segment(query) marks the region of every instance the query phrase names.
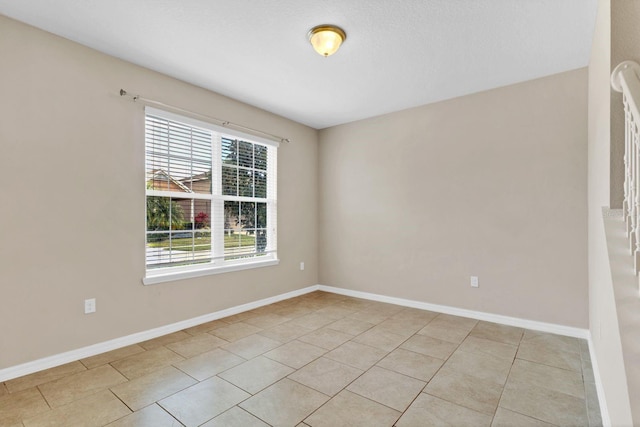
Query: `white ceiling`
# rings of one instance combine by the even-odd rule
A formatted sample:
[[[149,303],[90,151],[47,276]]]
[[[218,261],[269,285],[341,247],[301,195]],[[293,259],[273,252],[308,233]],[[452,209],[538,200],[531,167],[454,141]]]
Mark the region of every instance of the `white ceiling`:
[[[112,55],[245,102],[318,129],[587,66],[589,59],[596,9],[596,0],[261,0],[0,0],[0,13]],[[347,32],[347,41],[334,56],[325,59],[314,52],[305,36],[310,28],[323,23],[337,24]]]

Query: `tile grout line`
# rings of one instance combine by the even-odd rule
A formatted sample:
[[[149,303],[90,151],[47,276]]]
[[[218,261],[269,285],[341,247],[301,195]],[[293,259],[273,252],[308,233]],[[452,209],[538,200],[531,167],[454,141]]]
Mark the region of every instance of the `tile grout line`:
[[[380,367],[377,364],[386,357],[393,352],[398,349],[412,337],[418,334],[416,332],[411,335],[403,341],[396,347],[389,351],[354,341],[352,340],[369,331],[382,323],[387,320],[388,320],[394,316],[390,315],[376,324],[374,324],[369,328],[359,334],[354,336],[347,342],[351,342],[362,345],[379,350],[385,351],[386,355],[377,361],[370,367],[362,372],[361,374],[356,377],[333,396],[329,396],[322,392],[299,382],[294,379],[289,378],[290,375],[283,378],[286,378],[312,390],[316,391],[330,398],[326,402],[317,408],[305,417],[301,422],[302,422],[309,417],[314,413],[324,406],[336,396],[340,393],[344,391],[348,391],[357,395],[367,400],[377,404],[381,405],[390,409],[397,412],[400,412],[400,416],[394,421],[394,425],[402,416],[413,402],[420,394],[428,384],[428,380],[425,385],[417,395],[411,402],[404,411],[399,411],[384,404],[376,401],[365,396],[360,395],[359,393],[348,390],[347,389],[350,385],[369,371],[372,367],[377,366],[382,369],[388,370],[388,369]],[[300,370],[321,358],[326,356],[329,353],[342,345],[344,345],[346,342],[333,349],[329,350],[322,348],[326,352],[308,363],[299,368],[294,371],[294,373]],[[335,321],[314,330],[309,332],[310,333],[323,328],[328,328],[329,325],[343,319],[350,318],[349,316],[345,316],[345,317],[337,319]],[[418,330],[421,330],[438,317],[437,315],[432,318],[421,328]],[[392,372],[405,376],[409,378],[420,380],[409,375],[405,375],[396,371],[390,370]],[[385,331],[399,336],[401,336],[390,331]],[[446,359],[444,362],[438,370],[446,363]],[[333,360],[338,363],[342,363],[343,362]],[[274,384],[265,387],[265,389],[269,387]],[[354,314],[362,311],[356,311]],[[456,349],[461,345],[459,343]],[[351,365],[345,364],[346,367]],[[311,314],[317,312],[317,310],[312,313]],[[275,383],[283,380],[281,379]],[[297,338],[293,340],[291,341],[297,340]],[[328,358],[330,360],[334,359]]]
[[[425,385],[413,400],[412,400],[404,411],[399,411],[384,404],[376,401],[360,394],[346,389],[358,379],[368,372],[372,367],[377,366],[377,362],[378,363],[385,358],[394,351],[398,349],[412,337],[418,333],[414,333],[389,352],[383,357],[373,364],[372,366],[365,370],[359,375],[346,385],[339,391],[333,396],[329,396],[329,399],[323,404],[308,415],[302,421],[302,422],[319,410],[319,409],[323,407],[340,393],[344,391],[348,391],[374,403],[379,404],[395,411],[400,412],[400,414],[396,420],[394,421],[392,425],[395,425],[398,421],[404,414],[415,400],[420,394],[428,384],[428,380]],[[377,326],[384,321],[375,324],[360,334],[355,336],[355,338],[369,331]],[[353,339],[347,342],[351,342],[384,351],[386,350],[353,341]],[[429,320],[421,330],[428,325],[431,321],[437,317],[437,316]],[[394,316],[390,316],[385,319],[386,320]],[[410,378],[414,378],[410,376],[404,375]],[[334,350],[328,351],[325,355],[330,352]],[[338,361],[334,361],[338,363],[343,363]],[[378,367],[382,369],[386,369],[387,368]],[[312,387],[308,387],[314,390]],[[328,358],[332,361],[333,359]],[[313,362],[312,360],[309,364]],[[347,366],[351,366],[346,364],[345,364]],[[394,370],[390,372],[395,372]],[[317,390],[316,391],[323,393]],[[335,347],[337,348],[341,346]],[[324,356],[319,357],[325,357]],[[403,375],[403,374],[397,373]]]
[[[167,410],[161,405],[157,402],[154,402],[153,404],[146,406],[148,407],[152,405],[157,405],[163,412],[167,414],[174,419],[182,426],[186,425],[184,424],[177,418],[171,413]]]
[[[131,411],[131,414],[124,415],[124,416],[119,418],[118,420],[135,413],[137,412],[128,405],[127,404],[127,403],[122,400],[111,388],[108,388],[108,391],[118,400],[124,405]],[[156,402],[152,403],[155,404]],[[117,420],[113,420],[116,421],[118,421]]]
[[[500,408],[500,402],[510,376],[513,366],[517,360],[523,360],[532,363],[538,364],[549,367],[553,368],[562,369],[571,372],[575,372],[575,371],[563,369],[558,367],[524,359],[518,357],[518,353],[520,349],[520,345],[524,339],[524,334],[518,345],[518,350],[515,355],[504,386],[498,404],[498,408]],[[560,426],[549,421],[543,420],[529,414],[525,414],[520,412],[513,409],[504,408],[504,409],[518,414],[556,427],[560,427]],[[559,391],[553,390],[559,393],[566,394],[567,396],[576,397]],[[547,387],[541,387],[546,388]],[[495,419],[495,413],[494,416]]]
[[[352,381],[344,387],[333,396],[330,396],[320,391],[299,382],[294,379],[288,377],[293,374],[303,369],[319,359],[326,356],[325,355],[336,349],[328,350],[313,344],[304,342],[305,341],[299,341],[299,338],[312,333],[316,331],[321,329],[326,328],[331,324],[346,318],[349,316],[346,316],[341,318],[335,319],[331,322],[318,328],[310,330],[309,332],[293,339],[286,343],[284,343],[280,346],[271,350],[269,350],[262,354],[256,357],[262,356],[274,361],[278,363],[282,363],[284,366],[288,366],[289,368],[294,369],[294,372],[284,377],[260,390],[250,397],[242,401],[243,402],[258,394],[263,391],[284,379],[286,379],[302,386],[310,389],[322,394],[328,398],[324,403],[310,413],[305,416],[299,423],[302,423],[313,414],[329,402],[338,394],[343,391],[354,381],[368,371],[365,370]],[[297,341],[304,344],[310,345],[319,349],[324,350],[324,353],[310,361],[304,365],[299,368],[295,368],[278,361],[272,359],[265,355],[268,352],[284,346],[284,345],[288,344],[293,341]],[[241,407],[240,409],[244,410],[248,413],[264,422],[269,425],[270,424],[260,418],[256,415]],[[351,342],[353,338],[354,338],[374,327],[375,325],[360,334],[354,336],[349,340],[347,342]],[[318,310],[313,310],[310,314],[315,314]],[[344,343],[339,345],[337,348],[346,343]],[[305,315],[298,317],[303,317],[307,315]],[[341,331],[335,331],[338,332],[343,332]],[[336,361],[334,362],[341,363]],[[234,405],[239,407],[238,405]]]
[[[401,348],[401,346],[414,336],[419,333],[415,332],[390,351],[387,351],[385,356],[376,361],[372,366],[365,370],[359,375],[351,381],[333,396],[330,396],[320,391],[299,382],[294,379],[289,378],[290,375],[283,378],[286,378],[312,390],[314,390],[329,397],[329,399],[305,417],[301,422],[303,422],[312,415],[323,407],[328,403],[336,396],[342,392],[347,391],[363,398],[369,401],[383,406],[397,412],[400,412],[400,416],[394,421],[393,425],[395,425],[408,409],[411,405],[420,395],[424,390],[431,380],[425,381],[425,385],[409,404],[403,411],[399,411],[396,409],[362,395],[356,392],[347,389],[347,388],[374,367],[378,367],[379,369],[383,369],[401,375],[421,381],[420,379],[391,370],[378,366],[378,363],[383,360],[395,351]],[[391,315],[357,335],[356,335],[351,339],[340,345],[343,345],[347,342],[352,342],[357,344],[362,345],[379,350],[386,351],[386,350],[371,346],[370,345],[353,341],[353,339],[373,329],[378,326],[387,320],[391,319],[394,315]],[[328,350],[322,355],[314,359],[305,365],[297,369],[294,373],[300,370],[314,362],[322,357],[324,357],[329,353],[335,349]],[[427,322],[420,330],[424,328],[436,318],[439,316],[437,314]],[[434,374],[431,378],[433,378],[446,362],[449,359],[447,358]],[[387,330],[382,330],[399,336],[401,336],[394,332]],[[335,322],[347,318],[351,318],[348,316],[346,316],[341,319],[336,319]],[[462,343],[459,343],[456,348],[451,354],[455,352]],[[331,323],[318,329],[327,328]],[[410,350],[405,350],[413,353],[418,354]],[[339,361],[333,360],[338,363],[343,363]],[[347,366],[351,366],[352,365],[344,364]],[[464,337],[466,338],[470,332]],[[330,361],[334,359],[329,358]],[[361,311],[356,311],[357,313]],[[337,348],[341,346],[335,347]]]
[[[36,385],[35,387],[38,391],[41,396],[47,404],[49,406],[49,410],[53,410],[54,409],[50,402],[48,400],[44,395],[44,394],[40,388],[41,383],[40,385]]]
[[[509,371],[505,379],[505,383],[503,384],[496,408],[492,417],[491,423],[493,424],[497,412],[500,407],[500,403],[503,397],[506,387],[510,375],[516,360],[519,349],[525,333],[523,329],[522,335],[519,339],[517,348],[510,366]],[[524,413],[520,415],[525,415]]]
[[[329,397],[326,402],[321,405],[306,416],[301,422],[302,422],[311,416],[327,404],[332,400],[339,394],[344,391],[348,391],[370,401],[384,406],[395,411],[398,411],[385,405],[380,403],[354,392],[347,390],[347,387],[368,372],[371,367],[369,368],[363,371],[363,372],[347,384],[345,386],[332,396],[327,395],[320,391],[299,382],[293,379],[289,378],[289,376],[285,377],[290,380],[309,388],[316,391]],[[378,325],[374,324],[372,326],[359,334],[355,336],[347,342],[353,342],[358,344],[363,345],[380,350],[378,348],[364,344],[356,343],[358,342],[353,341],[353,338],[356,338],[361,335],[373,329],[373,328]],[[337,348],[345,344],[346,342],[331,350],[326,351],[324,354],[313,360],[302,367],[296,370],[294,373],[301,369],[309,365],[320,358],[331,352]],[[329,358],[327,359],[332,360],[337,363],[341,363],[346,366],[355,367]],[[400,416],[394,423],[401,417],[403,412],[402,411]],[[384,358],[384,357],[375,362],[377,363]],[[343,320],[341,319],[337,319],[336,321]],[[387,356],[388,354],[391,352],[387,352]],[[355,313],[360,312],[359,310]],[[343,318],[347,318],[348,316]],[[403,343],[407,341],[405,340]],[[376,365],[374,364],[372,367]],[[331,322],[334,323],[336,322]],[[342,331],[337,331],[340,332]],[[397,348],[400,346],[396,347]],[[355,368],[358,369],[360,368]]]
[[[413,399],[411,403],[407,408],[408,410],[411,405],[415,402],[422,393],[428,394],[428,395],[448,402],[452,404],[476,411],[475,409],[469,408],[454,402],[449,401],[441,397],[431,395],[425,391],[425,390],[433,378],[442,370],[449,359],[460,347],[462,344],[470,334],[473,329],[473,327],[465,336],[464,338],[449,355],[442,364],[436,371],[425,385],[418,395]],[[425,327],[432,321],[439,316],[435,316],[431,321],[429,321]],[[477,321],[474,328],[478,323]],[[402,415],[406,412],[405,410]],[[433,338],[435,337],[430,337]],[[440,340],[443,341],[445,340]]]

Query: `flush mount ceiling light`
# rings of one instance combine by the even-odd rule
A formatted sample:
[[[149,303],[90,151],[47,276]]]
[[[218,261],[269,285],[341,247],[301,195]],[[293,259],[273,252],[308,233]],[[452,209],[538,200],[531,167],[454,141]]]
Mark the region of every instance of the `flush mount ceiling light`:
[[[317,53],[325,57],[327,57],[335,53],[346,39],[346,35],[345,31],[338,27],[333,25],[323,24],[325,25],[320,25],[313,28],[309,31],[308,36],[310,42]]]

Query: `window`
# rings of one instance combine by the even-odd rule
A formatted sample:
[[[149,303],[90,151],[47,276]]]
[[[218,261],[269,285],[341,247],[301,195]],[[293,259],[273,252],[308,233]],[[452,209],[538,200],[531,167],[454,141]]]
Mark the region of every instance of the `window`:
[[[277,143],[238,133],[206,123],[147,107],[145,120],[146,184],[146,273],[144,283],[148,284],[178,278],[276,264],[276,207]]]

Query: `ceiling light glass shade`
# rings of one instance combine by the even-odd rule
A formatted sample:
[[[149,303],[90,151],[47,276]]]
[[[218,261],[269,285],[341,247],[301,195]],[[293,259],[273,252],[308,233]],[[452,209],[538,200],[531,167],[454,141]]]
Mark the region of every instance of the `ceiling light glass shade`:
[[[346,39],[346,33],[341,28],[330,25],[321,25],[313,28],[309,31],[308,36],[310,42],[318,54],[326,57],[335,53]]]

